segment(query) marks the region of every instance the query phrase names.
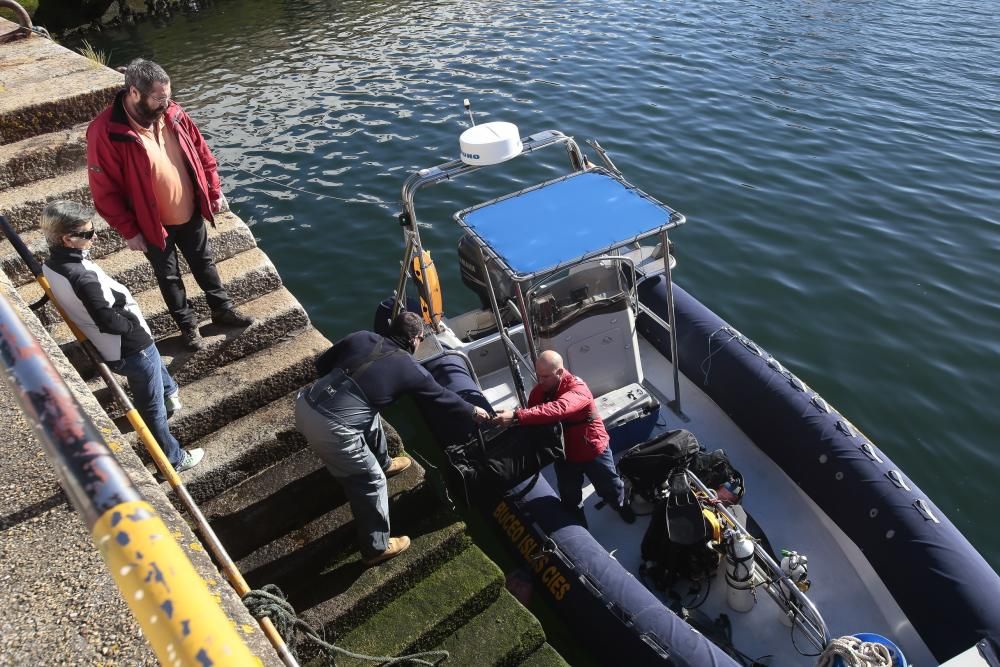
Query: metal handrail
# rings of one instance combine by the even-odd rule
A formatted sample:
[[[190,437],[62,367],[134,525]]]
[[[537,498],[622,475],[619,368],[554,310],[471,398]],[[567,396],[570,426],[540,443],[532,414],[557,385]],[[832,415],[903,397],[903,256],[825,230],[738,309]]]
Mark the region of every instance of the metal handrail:
[[[119,404],[153,462],[174,491],[192,519],[210,551],[220,565],[224,575],[241,599],[251,590],[248,584],[168,459],[160,446],[129,398],[92,343],[65,313],[56,300],[37,260],[4,216],[0,215],[0,228],[31,272],[49,300],[80,343]],[[290,667],[298,667],[298,663],[269,617],[262,617],[257,620],[262,630],[284,664]]]
[[[420,270],[423,271],[423,251],[415,205],[416,192],[426,186],[437,184],[492,165],[471,165],[457,159],[433,167],[421,169],[409,176],[402,186],[402,210],[399,217],[404,233],[405,249],[395,293],[395,302],[392,313],[393,318],[404,308],[406,283],[414,253],[420,260]],[[675,317],[675,310],[667,228],[662,228],[659,233],[664,253],[664,271],[667,283],[667,323],[650,312],[658,324],[665,324],[669,335],[673,383],[673,400],[668,402],[669,407],[686,420],[681,406],[679,355]],[[563,145],[568,153],[573,171],[578,172],[590,168],[589,163],[573,138],[555,130],[545,130],[522,139],[522,149],[518,157],[552,145]],[[479,242],[480,262],[483,269],[493,311],[503,339],[503,327],[487,266],[490,260],[503,261],[487,246]],[[523,382],[513,356],[508,352],[511,370],[519,398],[524,402]],[[620,172],[600,145],[592,141],[593,146],[609,170],[620,177]],[[536,354],[530,322],[526,320],[525,331],[530,355],[533,361]],[[523,320],[527,314],[525,296],[520,284],[516,282],[517,296]],[[673,210],[670,215],[671,227],[686,223],[686,217]],[[421,294],[429,305],[431,301],[429,295]],[[524,276],[525,281],[536,276]],[[565,267],[557,266],[554,271]],[[505,349],[508,342],[504,340]]]
[[[3,33],[0,37],[0,44],[5,44],[9,42],[27,37],[37,30],[44,37],[48,37],[48,31],[43,28],[37,28],[31,24],[31,17],[26,9],[13,0],[0,0],[0,9],[8,9],[12,11],[17,18],[18,27],[8,32]]]
[[[685,469],[685,473],[695,486],[713,502],[713,507],[729,521],[733,530],[752,541],[754,548],[754,554],[766,567],[770,571],[771,577],[764,586],[765,590],[786,612],[791,614],[793,623],[797,624],[806,634],[809,640],[821,651],[831,642],[832,638],[824,619],[814,604],[796,585],[752,535],[744,528],[735,515],[722,504],[714,490],[710,489],[691,470]],[[787,590],[792,600],[781,591]]]
[[[97,429],[80,406],[35,337],[31,335],[4,295],[0,300],[0,359],[5,369],[5,379],[41,443],[70,501],[85,523],[111,575],[161,664],[205,664],[241,666],[260,664],[260,659],[253,655],[197,571],[152,506],[143,499]]]
[[[397,285],[395,302],[392,314],[394,318],[403,309],[405,302],[403,295],[414,251],[421,258],[423,251],[415,205],[416,192],[423,187],[454,179],[461,175],[485,168],[490,165],[479,166],[466,164],[459,158],[434,167],[422,169],[410,175],[402,185],[402,210],[399,221],[404,228],[404,235],[406,240],[400,275]],[[522,150],[519,157],[552,145],[564,145],[574,164],[583,165],[583,155],[573,138],[554,130],[547,130],[533,134],[522,140]]]

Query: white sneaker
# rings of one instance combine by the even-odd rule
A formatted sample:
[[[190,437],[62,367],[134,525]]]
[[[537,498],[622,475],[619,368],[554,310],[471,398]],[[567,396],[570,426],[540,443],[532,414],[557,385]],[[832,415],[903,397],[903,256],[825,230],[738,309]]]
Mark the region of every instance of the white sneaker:
[[[183,406],[179,396],[179,391],[169,396],[165,397],[164,401],[167,413],[172,414],[181,410]]]
[[[186,451],[185,452],[184,457],[180,463],[175,468],[175,472],[180,473],[192,468],[199,464],[202,460],[205,453],[202,448],[196,448]]]

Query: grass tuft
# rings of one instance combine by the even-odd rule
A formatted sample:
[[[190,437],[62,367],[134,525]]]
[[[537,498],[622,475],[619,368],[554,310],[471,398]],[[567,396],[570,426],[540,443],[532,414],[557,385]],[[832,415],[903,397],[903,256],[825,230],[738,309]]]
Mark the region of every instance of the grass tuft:
[[[110,59],[110,54],[104,51],[97,51],[87,40],[83,40],[80,50],[80,53],[87,58],[95,62],[105,66],[108,66]]]

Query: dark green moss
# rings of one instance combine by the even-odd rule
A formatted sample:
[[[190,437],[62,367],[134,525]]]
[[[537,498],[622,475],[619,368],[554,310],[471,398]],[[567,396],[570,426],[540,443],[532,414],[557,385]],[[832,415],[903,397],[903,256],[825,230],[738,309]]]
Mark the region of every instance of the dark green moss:
[[[560,656],[552,646],[545,644],[521,663],[521,667],[568,667],[568,663]]]
[[[495,602],[464,626],[448,637],[436,648],[449,651],[449,663],[457,665],[489,665],[493,667],[505,667],[509,665],[517,665],[543,645],[545,638],[544,632],[536,619],[509,593],[503,591]]]
[[[496,599],[502,589],[503,579],[501,571],[479,550],[473,547],[464,551],[376,614],[367,622],[342,638],[340,644],[349,650],[372,655],[391,655],[429,648],[439,643]],[[337,661],[340,665],[364,664],[344,658]]]
[[[10,143],[41,134],[71,127],[76,124],[89,121],[110,104],[117,90],[110,88],[37,105],[0,116],[0,143]]]

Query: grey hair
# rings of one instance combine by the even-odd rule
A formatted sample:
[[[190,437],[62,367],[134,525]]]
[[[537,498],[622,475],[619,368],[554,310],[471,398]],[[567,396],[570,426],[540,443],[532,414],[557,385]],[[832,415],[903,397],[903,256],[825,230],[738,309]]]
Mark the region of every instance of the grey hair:
[[[161,66],[152,61],[140,58],[136,58],[129,63],[125,70],[125,90],[135,87],[142,95],[148,95],[151,91],[154,83],[170,83],[170,78]]]
[[[93,209],[80,203],[63,200],[59,200],[48,203],[42,213],[40,225],[43,231],[46,241],[50,247],[60,247],[64,245],[62,236],[80,230],[92,221],[95,213]]]

